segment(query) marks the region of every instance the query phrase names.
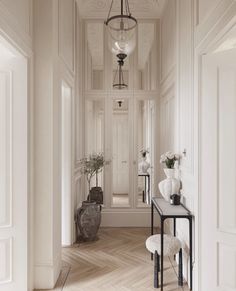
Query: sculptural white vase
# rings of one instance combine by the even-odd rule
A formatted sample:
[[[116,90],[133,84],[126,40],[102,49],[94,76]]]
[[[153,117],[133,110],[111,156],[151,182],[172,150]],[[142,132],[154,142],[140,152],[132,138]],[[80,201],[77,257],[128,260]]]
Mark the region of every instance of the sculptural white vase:
[[[180,189],[180,182],[179,180],[175,178],[175,169],[173,169],[165,168],[164,171],[167,177],[167,178],[161,181],[158,186],[159,186],[160,193],[161,193],[165,200],[169,202],[171,194],[178,194]]]
[[[148,163],[146,159],[148,158],[144,157],[143,157],[141,162],[139,164],[139,173],[142,174],[148,174],[148,170],[150,167],[150,163]]]

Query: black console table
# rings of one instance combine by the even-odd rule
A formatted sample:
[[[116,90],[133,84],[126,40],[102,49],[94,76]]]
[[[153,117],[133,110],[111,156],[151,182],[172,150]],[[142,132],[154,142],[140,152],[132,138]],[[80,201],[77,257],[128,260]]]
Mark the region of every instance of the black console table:
[[[145,202],[149,204],[150,206],[150,175],[148,172],[147,174],[143,173],[139,173],[138,176],[140,177],[144,177],[145,186],[144,187],[143,196],[142,200],[143,198],[143,203],[145,203]],[[148,189],[147,187],[148,185]]]
[[[190,290],[192,290],[193,281],[192,276],[193,257],[192,252],[192,221],[193,217],[190,211],[183,205],[172,205],[168,202],[166,201],[162,198],[158,198],[154,197],[151,201],[151,233],[153,236],[154,226],[154,208],[155,208],[160,217],[161,223],[161,255],[160,253],[161,259],[161,271],[160,269],[161,277],[161,291],[163,291],[163,272],[164,268],[163,263],[163,252],[164,246],[163,248],[164,238],[164,223],[165,219],[171,218],[173,219],[174,231],[174,237],[176,234],[176,219],[179,218],[184,218],[188,219],[189,223],[189,249],[190,253],[189,254],[190,258],[189,263],[190,261]]]

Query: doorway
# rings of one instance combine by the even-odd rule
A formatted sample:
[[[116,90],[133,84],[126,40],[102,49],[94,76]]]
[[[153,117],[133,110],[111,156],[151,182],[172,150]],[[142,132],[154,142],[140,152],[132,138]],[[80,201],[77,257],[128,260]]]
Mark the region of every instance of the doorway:
[[[61,111],[61,191],[61,195],[62,226],[61,232],[62,246],[69,246],[72,244],[73,232],[73,222],[72,199],[72,141],[72,119],[71,88],[64,82],[62,82],[61,92],[61,96],[62,100],[61,105],[62,110]]]
[[[28,223],[27,219],[28,207],[28,110],[27,106],[28,100],[27,92],[28,84],[27,59],[2,39],[0,39],[0,259],[1,263],[0,272],[0,289],[6,291],[13,291],[17,290],[22,291],[28,289],[28,260],[27,262],[29,245],[28,240]]]

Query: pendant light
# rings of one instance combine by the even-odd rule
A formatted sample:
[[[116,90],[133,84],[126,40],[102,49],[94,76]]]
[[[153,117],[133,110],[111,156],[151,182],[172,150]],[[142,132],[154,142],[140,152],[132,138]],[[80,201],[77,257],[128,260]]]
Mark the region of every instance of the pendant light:
[[[131,14],[128,0],[121,0],[120,7],[120,14],[111,16],[112,9],[114,0],[112,0],[110,8],[107,19],[105,22],[108,32],[108,44],[111,51],[116,55],[120,54],[120,53],[128,55],[134,50],[136,43],[136,34],[137,20]]]
[[[121,53],[117,55],[118,59],[118,66],[114,77],[113,86],[114,89],[118,89],[120,90],[125,89],[129,86],[128,85],[124,83],[124,78],[122,68],[124,64],[124,59],[125,59],[127,55]]]

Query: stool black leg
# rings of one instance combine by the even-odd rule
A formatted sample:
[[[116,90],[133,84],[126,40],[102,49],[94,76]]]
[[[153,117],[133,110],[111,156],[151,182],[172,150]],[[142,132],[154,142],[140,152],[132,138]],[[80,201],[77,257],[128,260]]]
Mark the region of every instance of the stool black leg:
[[[159,288],[159,276],[158,272],[159,266],[159,256],[156,250],[155,253],[154,258],[155,256],[154,263],[154,288]]]
[[[157,269],[159,273],[160,271],[160,257],[158,253],[157,255]]]
[[[182,255],[182,247],[179,252],[179,269],[178,280],[178,284],[179,286],[183,286],[183,270]]]

